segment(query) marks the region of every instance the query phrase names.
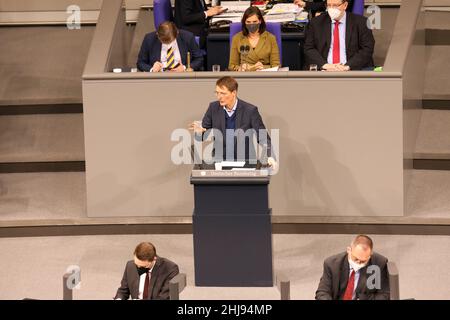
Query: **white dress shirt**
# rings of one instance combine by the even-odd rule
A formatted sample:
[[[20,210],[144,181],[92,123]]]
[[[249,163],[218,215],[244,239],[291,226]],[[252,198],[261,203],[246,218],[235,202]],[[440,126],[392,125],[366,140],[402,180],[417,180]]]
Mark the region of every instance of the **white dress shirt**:
[[[355,271],[354,281],[354,285],[352,297],[352,300],[355,300],[356,294],[356,288],[357,288],[360,276],[360,271],[359,269],[356,273]],[[353,270],[353,269],[350,265],[349,276],[349,280],[350,278],[350,276]]]
[[[346,48],[346,13],[344,13],[344,15],[339,21],[339,35],[340,57],[340,63],[344,65],[347,63]],[[334,34],[334,30],[336,21],[333,20],[331,26],[331,43],[329,51],[327,60],[329,64],[333,64],[333,56]]]
[[[142,300],[143,299],[143,295],[145,284],[146,273],[140,275],[139,286],[139,293],[138,298]],[[154,263],[151,269],[150,269],[148,273],[149,273],[149,282],[150,284],[151,277],[151,273],[153,269],[154,265]],[[149,293],[150,295],[150,292]]]

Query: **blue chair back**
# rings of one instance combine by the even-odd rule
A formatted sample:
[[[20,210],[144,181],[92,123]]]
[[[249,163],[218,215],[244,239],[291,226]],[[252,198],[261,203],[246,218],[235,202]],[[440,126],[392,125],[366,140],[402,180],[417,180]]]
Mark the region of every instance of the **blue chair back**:
[[[354,0],[353,6],[352,13],[360,15],[364,15],[364,0]]]
[[[154,0],[153,3],[153,9],[154,21],[155,29],[157,30],[160,24],[166,21],[172,21],[174,20],[173,16],[172,7],[170,0]]]
[[[277,43],[279,51],[280,59],[280,63],[282,66],[282,49],[281,28],[281,24],[277,22],[266,22],[266,31],[267,31],[273,34],[276,38]],[[229,39],[230,43],[230,47],[231,49],[232,40],[233,36],[242,30],[242,24],[239,22],[235,22],[230,25],[230,37]]]

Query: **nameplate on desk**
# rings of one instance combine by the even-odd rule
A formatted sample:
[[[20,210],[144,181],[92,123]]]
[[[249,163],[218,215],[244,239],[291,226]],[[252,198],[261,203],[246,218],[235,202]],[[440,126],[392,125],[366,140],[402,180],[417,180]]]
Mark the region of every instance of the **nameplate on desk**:
[[[230,170],[192,170],[192,177],[221,177],[225,178],[246,177],[268,177],[269,173],[268,170],[262,169],[264,170],[236,170],[238,171]]]

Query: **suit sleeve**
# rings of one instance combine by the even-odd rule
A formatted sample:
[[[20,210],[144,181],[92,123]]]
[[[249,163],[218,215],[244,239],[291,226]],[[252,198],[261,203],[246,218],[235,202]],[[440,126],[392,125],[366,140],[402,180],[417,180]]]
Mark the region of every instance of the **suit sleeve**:
[[[125,269],[122,280],[121,281],[121,285],[118,289],[115,298],[116,299],[128,300],[128,299],[130,295],[130,291],[128,286],[127,275],[128,263],[125,268]]]
[[[183,25],[199,24],[205,23],[206,20],[204,12],[195,12],[194,10],[193,1],[181,0],[183,1],[177,1],[177,5],[179,5],[180,6],[181,18]]]
[[[359,49],[358,51],[347,63],[351,70],[360,70],[366,66],[371,64],[372,59],[374,51],[375,42],[372,31],[367,26],[367,19],[365,18],[359,21],[357,25],[359,36],[359,43],[358,45]]]
[[[241,63],[240,60],[240,54],[238,46],[239,46],[239,41],[238,36],[237,34],[233,36],[232,40],[232,44],[230,49],[228,70],[233,71],[238,71]]]
[[[188,41],[188,50],[190,51],[191,55],[191,68],[196,71],[198,71],[202,70],[203,64],[203,56],[195,40],[195,38],[193,34],[189,36]]]
[[[307,27],[304,49],[306,60],[311,64],[316,64],[320,70],[327,62],[327,60],[323,58],[317,48],[317,44],[315,43],[316,33],[321,31],[317,29],[316,31],[317,27],[315,22],[313,18],[311,22]]]
[[[206,129],[211,129],[212,127],[212,104],[210,104],[208,108],[208,109],[204,115],[204,116],[202,120],[202,127]]]
[[[332,300],[332,274],[331,270],[326,261],[324,263],[323,270],[323,274],[320,280],[320,281],[315,297],[316,300]]]
[[[256,131],[258,143],[264,147],[267,151],[267,155],[268,157],[272,157],[271,139],[266,128],[264,124],[261,116],[258,110],[259,109],[255,107],[255,108],[252,112],[251,120],[252,128]],[[261,136],[260,134],[260,130],[264,130],[265,134],[265,135]]]
[[[149,37],[145,36],[140,49],[137,62],[137,67],[140,71],[144,71],[149,72],[152,67],[152,63],[151,65],[150,58]]]
[[[168,271],[168,273],[166,277],[163,281],[163,283],[160,291],[156,297],[153,299],[158,300],[167,300],[170,298],[169,289],[169,283],[171,279],[175,277],[179,273],[179,269],[177,265],[173,264]]]
[[[280,55],[278,45],[276,39],[276,37],[271,37],[271,43],[270,62],[270,67],[273,67],[280,66]]]

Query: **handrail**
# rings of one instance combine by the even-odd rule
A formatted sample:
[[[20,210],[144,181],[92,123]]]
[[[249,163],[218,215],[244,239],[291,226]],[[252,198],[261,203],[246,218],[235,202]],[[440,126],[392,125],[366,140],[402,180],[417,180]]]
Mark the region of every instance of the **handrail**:
[[[109,0],[103,2],[94,35],[91,44],[87,60],[83,74],[96,74],[103,73],[107,71],[109,61],[110,61],[114,45],[115,37],[121,22],[124,22],[120,18],[121,13],[124,16],[123,0]]]
[[[416,28],[420,13],[422,9],[423,0],[410,0],[406,1],[402,1],[395,25],[394,30],[383,69],[386,71],[403,72],[407,59],[408,55],[414,40],[416,32]]]
[[[136,80],[155,79],[207,79],[211,78],[216,79],[223,76],[232,76],[238,79],[247,79],[251,78],[258,79],[265,79],[284,78],[288,79],[293,78],[318,78],[333,79],[337,78],[342,79],[380,78],[401,78],[401,72],[382,72],[360,71],[338,72],[329,73],[325,72],[296,71],[282,72],[234,72],[201,72],[179,73],[156,73],[142,72],[132,73],[128,72],[120,73],[108,73],[86,74],[83,75],[83,80],[117,80],[132,79]]]

